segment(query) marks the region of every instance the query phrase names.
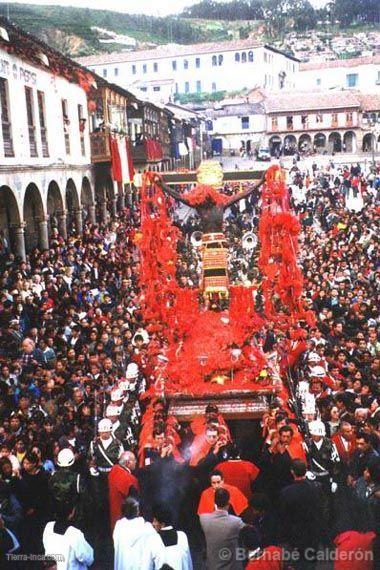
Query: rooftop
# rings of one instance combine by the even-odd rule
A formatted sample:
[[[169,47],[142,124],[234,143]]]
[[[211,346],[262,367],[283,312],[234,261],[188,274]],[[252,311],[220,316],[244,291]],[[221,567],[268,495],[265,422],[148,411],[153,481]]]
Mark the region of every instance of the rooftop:
[[[312,61],[300,64],[300,71],[307,71],[323,69],[329,68],[350,67],[354,67],[363,65],[376,64],[380,64],[380,54],[347,59],[342,59],[327,61]]]
[[[250,39],[238,40],[223,42],[218,42],[202,43],[190,45],[170,44],[162,45],[152,49],[137,51],[131,51],[107,53],[79,58],[76,60],[83,65],[88,66],[140,61],[189,55],[193,55],[250,49],[264,47],[278,53],[283,53],[281,51],[257,41]],[[296,58],[286,55],[292,59]]]
[[[268,113],[295,112],[306,110],[339,109],[360,107],[361,103],[359,94],[354,91],[349,90],[341,91],[318,91],[312,92],[308,91],[302,92],[281,92],[280,96],[269,96],[265,101],[265,108]]]

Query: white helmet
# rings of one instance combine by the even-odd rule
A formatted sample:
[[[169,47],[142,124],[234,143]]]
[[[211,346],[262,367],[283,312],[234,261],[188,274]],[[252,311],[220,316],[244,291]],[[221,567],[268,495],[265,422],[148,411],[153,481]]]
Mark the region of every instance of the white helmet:
[[[112,432],[112,423],[109,419],[105,418],[104,418],[99,422],[98,427],[98,431],[99,433]]]
[[[310,376],[314,377],[323,378],[325,375],[326,377],[326,372],[324,368],[321,366],[315,366],[310,369]]]
[[[118,401],[123,399],[123,394],[121,390],[117,388],[111,391],[111,401],[114,402]]]
[[[309,423],[309,431],[310,435],[319,436],[324,437],[326,434],[326,430],[325,426],[323,422],[319,420],[314,420]]]
[[[121,412],[119,407],[117,406],[112,405],[108,405],[106,409],[106,414],[107,418],[111,416],[119,416]]]
[[[63,448],[58,454],[57,459],[57,463],[59,467],[68,467],[74,464],[75,460],[75,457],[73,451],[69,448]]]
[[[319,362],[321,359],[317,352],[310,352],[307,359],[311,362]]]
[[[137,377],[139,373],[139,369],[137,364],[135,363],[129,363],[126,370],[126,377],[127,379],[131,379]]]

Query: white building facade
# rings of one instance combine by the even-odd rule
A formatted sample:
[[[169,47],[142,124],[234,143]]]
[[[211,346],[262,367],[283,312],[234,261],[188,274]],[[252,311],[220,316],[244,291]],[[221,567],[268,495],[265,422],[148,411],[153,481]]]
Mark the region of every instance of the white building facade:
[[[55,226],[64,237],[69,227],[73,226],[81,233],[84,210],[89,217],[94,216],[93,176],[91,163],[86,92],[81,86],[50,70],[49,53],[41,51],[41,44],[35,46],[37,56],[41,61],[41,66],[8,52],[6,48],[0,51],[0,226],[12,247],[21,257],[25,257],[25,252],[37,246],[46,250],[49,245],[49,237]],[[22,48],[23,37],[21,31],[11,26],[0,28],[3,40],[10,45],[14,42]]]
[[[298,60],[271,47],[251,40],[241,40],[228,42],[187,45],[164,45],[150,50],[96,55],[77,59],[79,62],[106,79],[127,88],[135,86],[146,92],[144,83],[149,82],[158,99],[162,88],[161,82],[171,80],[174,84],[174,92],[180,94],[209,93],[219,91],[231,91],[260,86],[272,91],[295,88],[299,64]]]
[[[378,55],[368,56],[344,60],[324,61],[301,63],[299,69],[296,85],[298,89],[304,90],[327,89],[354,89],[369,93],[380,93],[380,54]]]

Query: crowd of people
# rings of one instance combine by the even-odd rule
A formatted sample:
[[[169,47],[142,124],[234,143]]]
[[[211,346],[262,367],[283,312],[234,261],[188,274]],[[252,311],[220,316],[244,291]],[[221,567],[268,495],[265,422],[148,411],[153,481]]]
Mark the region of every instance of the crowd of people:
[[[139,255],[136,243],[140,211],[137,197],[115,220],[96,225],[86,224],[82,237],[72,233],[66,242],[53,230],[49,251],[31,251],[26,262],[14,257],[5,239],[0,258],[0,531],[2,567],[23,568],[21,556],[44,555],[44,562],[28,559],[37,568],[97,568],[134,569],[249,568],[315,568],[318,552],[340,553],[334,568],[372,570],[379,563],[380,495],[380,372],[378,243],[380,172],[363,172],[359,166],[337,168],[332,164],[303,171],[296,166],[288,173],[293,205],[303,225],[301,252],[305,302],[316,314],[316,323],[299,342],[299,358],[284,387],[280,385],[262,421],[262,433],[252,432],[243,440],[222,417],[216,405],[210,405],[190,423],[180,424],[161,397],[148,401],[144,393],[155,381],[155,371],[146,356],[149,343],[162,341],[142,318],[140,310]],[[257,285],[257,311],[261,311],[260,275],[256,267],[257,250],[242,244],[245,233],[256,233],[260,214],[260,190],[242,204],[234,205],[225,215],[225,232],[230,245],[231,282]],[[200,276],[199,255],[191,237],[201,229],[196,217],[181,214],[176,218],[185,238],[180,240],[177,279],[183,287],[198,286]],[[282,353],[290,339],[270,321],[256,335],[256,340],[266,354]],[[360,194],[363,207],[350,210],[350,200]],[[340,560],[359,551],[362,555],[345,566]]]

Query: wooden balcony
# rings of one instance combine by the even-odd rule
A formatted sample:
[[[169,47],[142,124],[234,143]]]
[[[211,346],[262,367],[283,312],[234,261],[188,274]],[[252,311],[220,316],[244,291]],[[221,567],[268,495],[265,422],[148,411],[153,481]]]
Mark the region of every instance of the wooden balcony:
[[[111,154],[109,138],[109,133],[105,131],[101,131],[97,132],[90,133],[91,155],[91,162],[94,163],[107,162],[111,160]]]

